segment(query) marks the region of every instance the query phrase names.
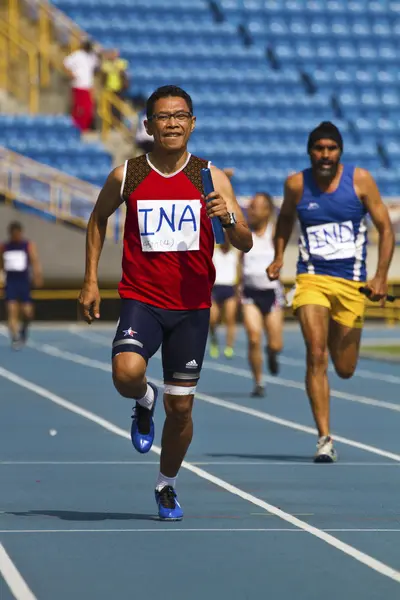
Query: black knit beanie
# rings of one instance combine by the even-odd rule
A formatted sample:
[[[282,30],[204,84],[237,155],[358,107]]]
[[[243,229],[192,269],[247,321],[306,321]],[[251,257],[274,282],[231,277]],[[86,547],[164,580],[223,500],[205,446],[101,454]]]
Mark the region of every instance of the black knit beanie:
[[[321,122],[309,135],[308,141],[307,148],[309,154],[312,147],[318,140],[323,139],[330,139],[336,142],[342,153],[343,151],[343,140],[341,134],[339,130],[332,122],[327,121],[325,122]]]

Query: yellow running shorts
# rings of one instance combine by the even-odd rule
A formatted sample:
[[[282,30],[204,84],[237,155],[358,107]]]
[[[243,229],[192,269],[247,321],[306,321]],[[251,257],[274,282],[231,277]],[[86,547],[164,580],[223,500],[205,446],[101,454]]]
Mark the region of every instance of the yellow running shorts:
[[[302,306],[309,305],[317,305],[329,308],[331,318],[340,324],[352,328],[362,328],[364,323],[365,301],[365,297],[358,290],[365,283],[329,276],[310,274],[301,274],[296,277],[296,288],[292,305],[294,313]]]

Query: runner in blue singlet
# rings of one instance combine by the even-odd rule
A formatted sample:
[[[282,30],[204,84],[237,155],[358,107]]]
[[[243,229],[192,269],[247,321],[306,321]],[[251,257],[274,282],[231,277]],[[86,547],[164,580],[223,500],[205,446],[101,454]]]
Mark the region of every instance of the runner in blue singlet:
[[[319,435],[315,462],[333,462],[337,457],[330,434],[329,387],[327,372],[329,352],[338,375],[343,378],[351,378],[357,365],[364,313],[365,299],[358,290],[361,286],[369,288],[372,301],[383,301],[388,293],[387,279],[394,248],[394,236],[387,208],[382,201],[377,186],[369,171],[340,162],[343,146],[342,136],[336,126],[329,122],[323,122],[309,135],[308,150],[311,161],[311,168],[290,176],[286,181],[284,199],[277,225],[275,240],[275,259],[266,271],[272,280],[277,278],[283,263],[283,254],[291,234],[295,218],[299,218],[301,229],[295,293],[293,300],[293,308],[300,322],[307,352],[306,386]],[[368,212],[379,234],[378,263],[375,275],[367,283],[366,266],[367,233],[366,216]]]

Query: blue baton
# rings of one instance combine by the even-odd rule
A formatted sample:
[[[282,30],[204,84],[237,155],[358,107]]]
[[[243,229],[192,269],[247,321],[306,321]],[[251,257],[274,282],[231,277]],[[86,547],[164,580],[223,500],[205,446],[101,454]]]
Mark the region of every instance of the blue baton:
[[[202,182],[205,196],[209,195],[210,193],[214,192],[214,188],[210,168],[201,168],[201,174]],[[214,217],[211,219],[215,240],[217,244],[222,244],[225,242],[225,238],[224,231],[221,224],[219,217]]]

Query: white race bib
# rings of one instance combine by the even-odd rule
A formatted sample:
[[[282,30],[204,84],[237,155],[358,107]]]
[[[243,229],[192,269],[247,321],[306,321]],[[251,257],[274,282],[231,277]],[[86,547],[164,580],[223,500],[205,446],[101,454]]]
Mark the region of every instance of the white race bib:
[[[200,236],[200,222],[201,200],[195,199],[193,200],[138,200],[137,204],[138,220],[142,251],[147,252],[190,251],[199,250]]]
[[[28,265],[27,253],[23,250],[8,250],[3,253],[4,269],[5,271],[14,272],[22,272],[26,270]]]
[[[354,258],[356,253],[355,239],[354,234],[353,224],[351,220],[339,223],[328,223],[309,227],[306,229],[310,256],[318,257],[327,260],[332,260]]]

